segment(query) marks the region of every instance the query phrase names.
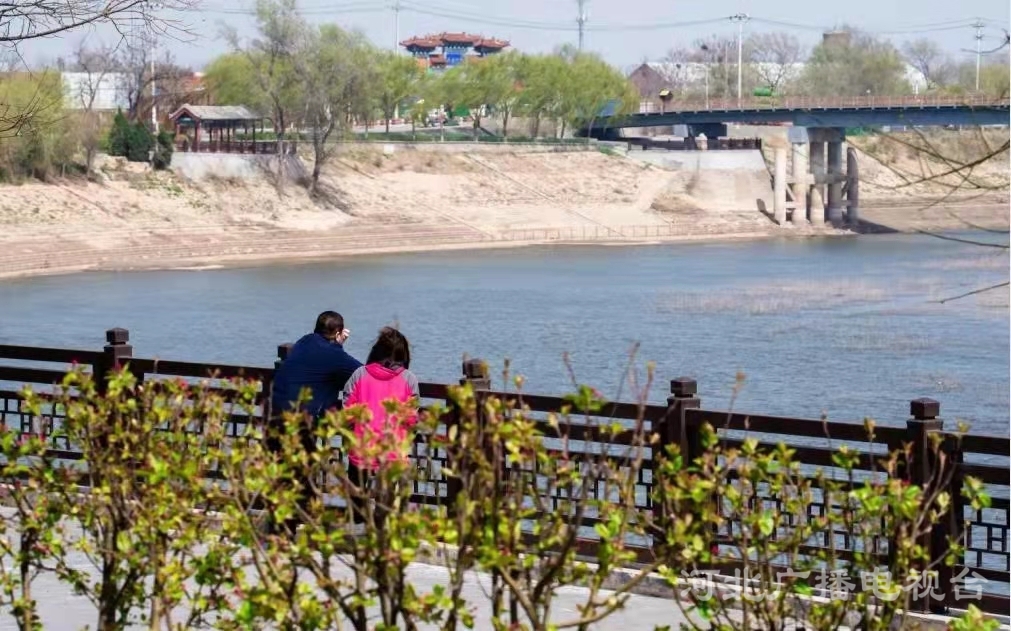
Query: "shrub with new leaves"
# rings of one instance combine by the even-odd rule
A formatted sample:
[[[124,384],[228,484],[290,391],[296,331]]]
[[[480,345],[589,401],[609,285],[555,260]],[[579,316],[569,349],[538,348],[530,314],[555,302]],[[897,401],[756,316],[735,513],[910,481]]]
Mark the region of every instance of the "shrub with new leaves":
[[[881,479],[872,485],[856,479],[854,453],[839,448],[834,463],[848,478],[805,471],[787,446],[767,450],[750,440],[730,449],[706,426],[691,460],[662,445],[642,418],[620,423],[607,420],[609,403],[594,389],[580,385],[558,412],[541,417],[527,409],[521,391],[495,394],[465,386],[448,388],[448,405],[426,407],[406,442],[395,434],[355,432],[369,412],[359,407],[314,418],[288,412],[268,429],[258,422],[259,383],[238,381],[203,384],[137,379],[125,368],[98,382],[81,370],[73,370],[53,394],[22,393],[31,428],[4,428],[0,436],[0,482],[6,505],[0,517],[0,608],[21,631],[41,629],[38,579],[47,574],[94,604],[96,630],[113,631],[140,624],[152,629],[463,629],[586,629],[625,606],[629,593],[651,573],[667,579],[691,627],[779,629],[792,622],[819,631],[857,624],[868,629],[888,629],[908,606],[905,582],[934,569],[917,543],[951,498],[901,482],[896,469],[908,453],[882,456]],[[820,568],[889,569],[878,590],[820,599],[807,579],[782,580],[771,568],[785,563],[796,573]],[[736,559],[751,581],[705,595],[686,588],[686,574],[719,568]],[[412,576],[417,562],[443,564],[447,579],[424,589]],[[831,545],[812,551],[811,540],[832,540],[842,531],[859,543],[849,558]],[[984,628],[991,623],[973,608],[954,628]],[[382,464],[369,472],[349,466],[348,451]],[[841,510],[811,517],[807,509],[815,501],[831,502]],[[898,543],[888,556],[874,555],[874,542],[884,537]],[[970,479],[966,499],[975,508],[988,502]],[[575,610],[560,611],[558,597],[582,594]],[[387,414],[411,415],[410,406],[389,403]],[[651,507],[637,484],[651,475]],[[772,510],[759,499],[772,493],[782,505]],[[609,579],[624,567],[620,587]],[[473,589],[476,577],[491,590]],[[948,563],[961,551],[953,544]],[[651,539],[652,556],[642,554]]]

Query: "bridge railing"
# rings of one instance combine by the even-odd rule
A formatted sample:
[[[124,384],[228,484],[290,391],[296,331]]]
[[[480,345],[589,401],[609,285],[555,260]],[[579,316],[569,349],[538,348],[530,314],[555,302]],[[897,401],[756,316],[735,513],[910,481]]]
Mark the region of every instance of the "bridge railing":
[[[671,379],[667,406],[616,402],[563,426],[549,423],[546,417],[571,403],[562,397],[493,391],[483,363],[473,360],[464,364],[463,378],[486,396],[495,396],[525,410],[539,422],[546,438],[564,436],[575,461],[632,438],[619,436],[602,443],[597,432],[600,425],[639,420],[659,439],[645,450],[645,460],[636,482],[636,506],[643,511],[656,510],[652,503],[657,449],[676,444],[689,461],[705,452],[697,438],[704,424],[715,428],[723,446],[741,445],[746,437],[770,447],[782,442],[791,447],[804,475],[839,472],[832,457],[841,444],[858,452],[858,474],[869,480],[881,479],[876,461],[907,445],[914,456],[902,467],[903,477],[916,484],[932,479],[933,457],[917,458],[937,436],[954,471],[944,484],[951,500],[951,509],[937,521],[924,544],[936,559],[946,554],[949,537],[962,541],[966,550],[955,567],[940,567],[936,588],[941,600],[922,599],[914,603],[918,608],[938,612],[964,605],[956,596],[966,591],[967,578],[985,582],[975,604],[992,613],[1007,613],[1011,554],[1008,546],[1011,484],[1008,463],[1011,441],[1008,437],[955,434],[944,430],[938,402],[922,398],[910,402],[910,418],[903,424],[879,424],[870,436],[862,423],[771,416],[702,408],[694,379]],[[20,387],[26,383],[42,391],[60,381],[72,364],[88,366],[93,374],[101,375],[118,365],[125,365],[144,382],[172,377],[188,380],[218,380],[238,377],[260,381],[258,404],[251,415],[234,415],[230,434],[241,437],[252,424],[262,424],[266,415],[274,368],[135,358],[127,330],[114,328],[106,333],[107,344],[101,351],[0,345],[0,425],[26,433],[37,431],[36,420],[22,406]],[[869,552],[885,559],[894,542],[885,540],[875,543],[872,551],[861,549],[852,533],[836,531],[809,542],[805,553],[813,556],[831,548],[835,557]],[[449,480],[433,480],[415,487],[414,500],[420,503],[445,503],[455,490]],[[55,458],[81,459],[72,445],[60,442],[58,429],[63,419],[56,409],[44,418]],[[982,483],[992,498],[990,507],[975,511],[962,500],[962,490],[969,476]],[[423,403],[438,401],[450,404],[447,385],[423,382],[419,387]],[[729,513],[717,539],[721,553],[732,549],[729,543],[741,526]],[[580,548],[590,555],[595,545],[592,517],[583,518]],[[649,540],[628,543],[640,561],[651,558],[652,544]],[[445,460],[445,455],[427,453],[426,437],[418,436],[413,456]],[[761,500],[764,506],[778,506],[785,500],[768,490]],[[715,571],[731,572],[736,562],[725,553]],[[818,505],[816,497],[807,514],[836,510],[838,506]],[[290,345],[280,345],[276,367],[285,360]]]
[[[780,109],[798,110],[815,109],[873,109],[963,107],[1008,107],[1009,97],[998,97],[977,93],[956,96],[931,94],[899,96],[872,95],[837,97],[788,96],[756,97],[744,97],[739,101],[735,98],[702,98],[676,99],[664,104],[657,100],[643,101],[640,105],[640,114],[657,114],[665,112],[714,111],[738,111]]]

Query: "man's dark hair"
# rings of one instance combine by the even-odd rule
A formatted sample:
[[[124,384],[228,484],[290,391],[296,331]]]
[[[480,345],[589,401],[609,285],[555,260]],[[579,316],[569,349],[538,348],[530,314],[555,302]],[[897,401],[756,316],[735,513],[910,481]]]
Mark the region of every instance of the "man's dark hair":
[[[401,367],[408,370],[410,363],[410,352],[407,338],[397,329],[390,327],[384,327],[380,331],[367,359],[366,364],[378,363],[388,368]]]
[[[344,320],[341,314],[334,311],[325,311],[318,316],[315,327],[314,332],[321,335],[327,339],[332,340],[344,330]]]

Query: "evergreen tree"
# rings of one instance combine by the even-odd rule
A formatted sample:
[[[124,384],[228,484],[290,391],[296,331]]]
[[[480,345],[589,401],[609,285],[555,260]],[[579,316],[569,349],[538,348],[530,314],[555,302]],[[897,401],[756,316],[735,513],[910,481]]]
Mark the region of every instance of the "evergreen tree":
[[[118,110],[114,118],[113,123],[107,138],[108,154],[111,156],[127,156],[128,139],[131,133],[131,126],[121,110]]]
[[[153,164],[154,168],[160,170],[166,169],[170,166],[174,147],[174,134],[162,129],[157,136]]]
[[[151,158],[150,153],[154,146],[154,138],[148,129],[141,123],[137,121],[129,130],[127,138],[126,156],[129,161],[134,162],[148,162]]]

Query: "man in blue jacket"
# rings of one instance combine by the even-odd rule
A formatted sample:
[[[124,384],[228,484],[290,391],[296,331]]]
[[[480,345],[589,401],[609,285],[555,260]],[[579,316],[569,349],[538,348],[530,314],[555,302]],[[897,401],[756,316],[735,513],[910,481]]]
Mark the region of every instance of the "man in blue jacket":
[[[282,449],[279,435],[283,432],[283,413],[294,409],[303,388],[309,388],[311,397],[301,408],[305,423],[300,432],[301,446],[308,454],[316,450],[315,422],[330,409],[340,407],[340,394],[349,378],[362,364],[344,350],[343,345],[350,333],[344,326],[343,316],[333,311],[325,311],[318,316],[313,333],[305,335],[295,343],[275,373],[271,398],[271,415],[268,421],[266,447],[278,455]],[[308,471],[296,475],[304,508],[311,496],[311,481]],[[292,534],[300,521],[296,518],[288,521],[285,527]]]
[[[344,328],[344,319],[338,312],[326,311],[318,315],[314,332],[304,336],[295,343],[275,374],[272,397],[272,413],[278,416],[285,411],[289,411],[297,400],[302,389],[308,387],[311,391],[311,398],[302,409],[314,417],[320,417],[329,409],[338,406],[340,394],[349,378],[362,364],[344,350],[343,345],[350,332]]]

